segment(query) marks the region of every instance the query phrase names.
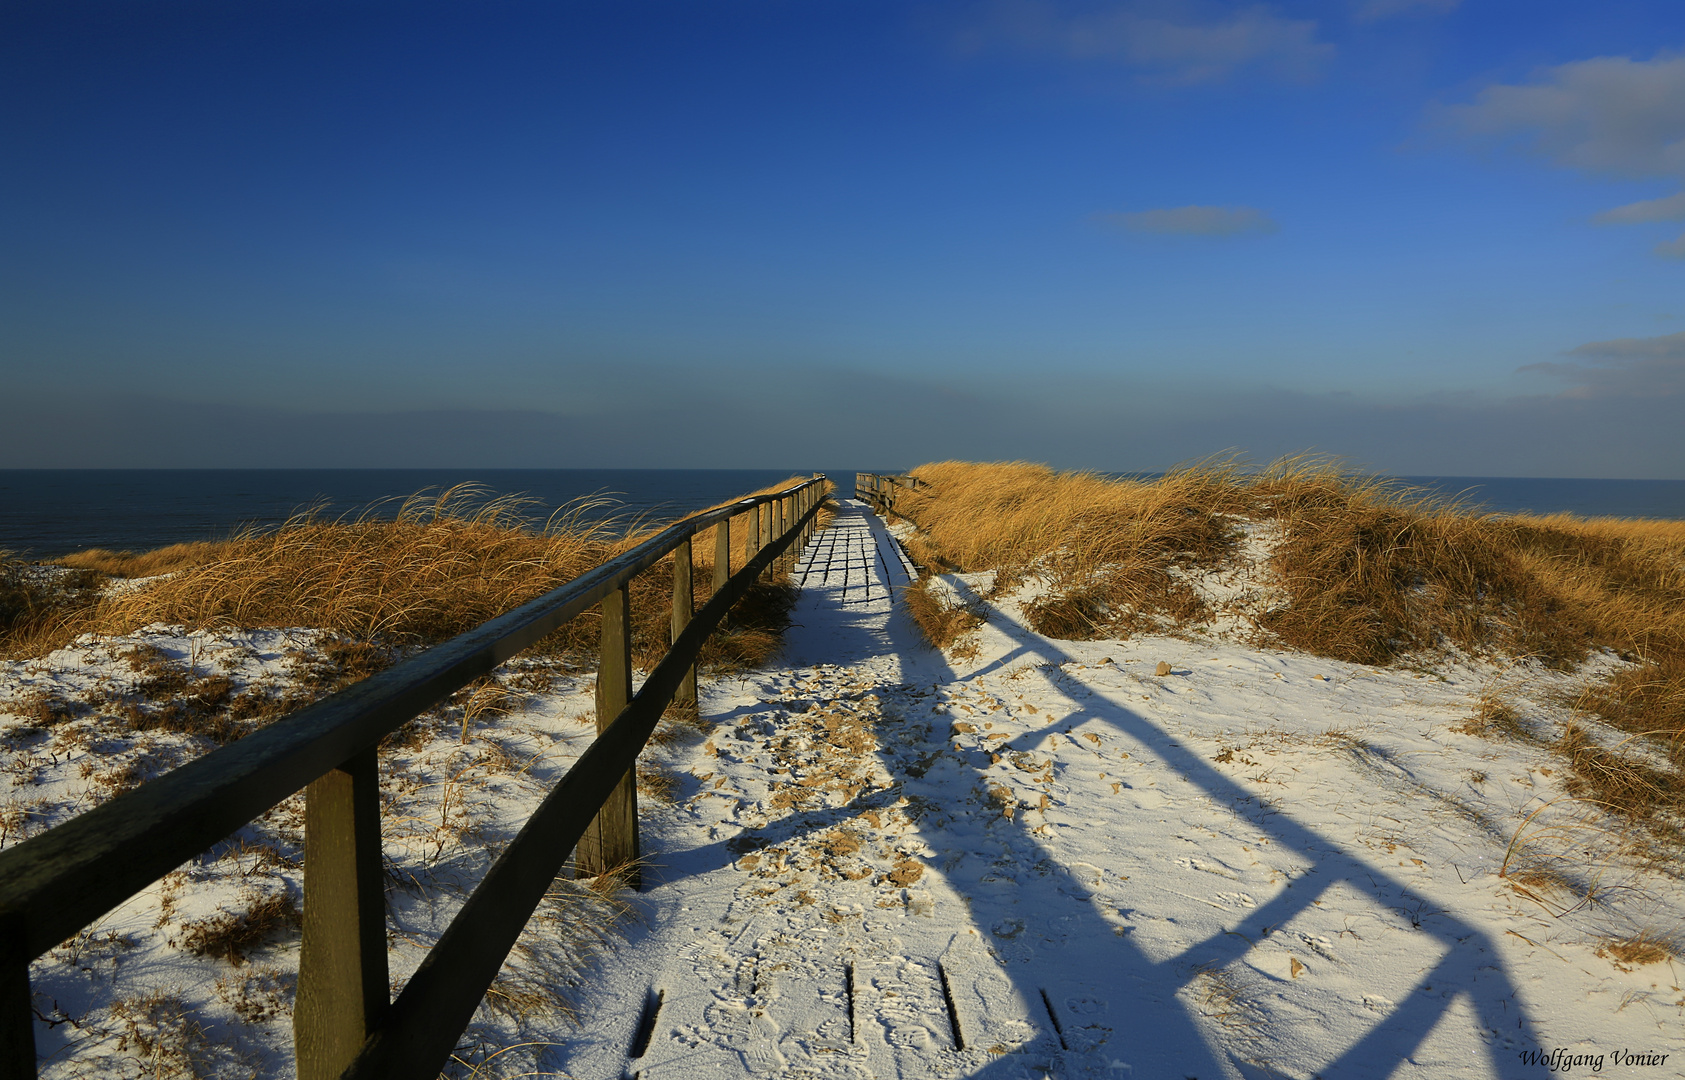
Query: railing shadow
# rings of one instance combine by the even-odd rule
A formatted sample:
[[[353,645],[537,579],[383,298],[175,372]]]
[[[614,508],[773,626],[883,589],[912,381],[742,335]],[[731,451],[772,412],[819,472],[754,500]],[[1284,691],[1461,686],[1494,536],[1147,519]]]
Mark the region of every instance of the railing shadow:
[[[1528,1024],[1495,944],[1482,930],[1434,907],[1393,875],[1294,819],[1290,811],[1264,801],[1215,769],[1146,717],[1096,695],[1059,690],[1080,705],[1059,727],[1097,721],[1136,741],[1209,798],[1246,816],[1257,832],[1304,865],[1300,875],[1242,919],[1157,960],[1088,903],[1091,889],[1030,831],[1027,815],[981,823],[957,815],[941,826],[920,828],[950,883],[972,898],[971,920],[986,942],[1014,912],[1058,913],[1040,920],[1045,937],[1065,940],[1040,963],[1001,950],[1003,972],[1026,1003],[1040,1001],[1049,981],[1100,987],[1114,999],[1106,1010],[1106,1055],[1137,1077],[1275,1076],[1268,1066],[1240,1059],[1210,1039],[1188,1003],[1177,999],[1203,973],[1241,959],[1268,933],[1330,898],[1332,890],[1353,891],[1381,908],[1406,914],[1427,950],[1440,953],[1396,1004],[1350,1045],[1315,1070],[1320,1076],[1387,1076],[1409,1061],[1462,1000],[1481,1029],[1488,1071],[1500,1075],[1545,1075],[1544,1066],[1527,1069],[1507,1058],[1499,1065],[1499,1031]],[[989,621],[1015,641],[1009,655],[962,676],[897,612],[887,635],[859,633],[834,639],[830,662],[844,663],[893,654],[903,658],[901,681],[950,683],[977,677],[1024,659],[1061,666],[1075,659],[1057,645],[992,608]],[[990,889],[994,868],[966,869],[967,859],[985,845],[1016,866],[1035,868],[1006,889]],[[1019,1076],[1022,1066],[1007,1055],[971,1075],[985,1077]],[[943,755],[980,787],[990,783],[987,768]],[[1008,741],[1014,749],[1029,750],[1048,736],[1047,728]],[[938,790],[930,779],[902,778],[905,791]],[[893,543],[878,518],[869,517],[877,543]],[[973,591],[955,582],[966,601],[981,600]]]

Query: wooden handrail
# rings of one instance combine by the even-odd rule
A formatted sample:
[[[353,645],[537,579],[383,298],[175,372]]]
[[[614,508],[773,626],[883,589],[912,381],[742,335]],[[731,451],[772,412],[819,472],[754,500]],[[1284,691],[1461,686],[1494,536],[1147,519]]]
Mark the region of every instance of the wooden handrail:
[[[866,502],[880,513],[893,511],[895,500],[894,488],[905,488],[909,490],[916,490],[930,485],[914,476],[895,474],[856,473],[855,497]]]
[[[596,811],[637,757],[712,629],[757,577],[792,545],[820,507],[815,500],[774,543],[764,548],[700,610],[638,692],[567,773],[492,866],[368,1040],[341,1080],[383,1080],[390,1077],[426,1080],[437,1075],[511,947]]]
[[[301,1077],[338,1075],[364,1040],[362,1033],[347,1047],[347,1033],[386,1031],[384,919],[366,926],[377,907],[380,859],[373,751],[386,734],[481,675],[487,673],[589,608],[625,590],[631,579],[711,526],[726,534],[732,516],[797,499],[806,511],[717,589],[714,598],[689,620],[643,690],[614,719],[544,803],[549,808],[566,792],[567,815],[550,809],[570,838],[544,882],[546,886],[577,841],[573,820],[583,815],[582,833],[646,741],[654,719],[634,742],[629,735],[643,720],[622,724],[624,716],[658,718],[692,671],[701,644],[761,571],[794,542],[821,505],[826,478],[819,476],[780,492],[747,498],[679,521],[637,547],[524,605],[311,705],[0,853],[0,1080],[23,1080],[36,1076],[28,962],[308,784],[306,847],[306,933],[299,988],[323,986],[321,1009],[301,1001],[295,1023]],[[352,955],[328,946],[313,951],[333,958],[310,972],[312,912],[312,872],[327,886],[328,926],[352,929]],[[625,757],[600,797],[595,795],[600,778],[575,775]],[[334,1032],[302,1031],[317,1013],[332,1017]],[[477,1004],[508,949],[504,948],[472,995]],[[448,1034],[452,1044],[473,1010]],[[519,917],[523,926],[538,898]],[[323,820],[320,837],[308,830]],[[573,803],[593,799],[584,811]]]

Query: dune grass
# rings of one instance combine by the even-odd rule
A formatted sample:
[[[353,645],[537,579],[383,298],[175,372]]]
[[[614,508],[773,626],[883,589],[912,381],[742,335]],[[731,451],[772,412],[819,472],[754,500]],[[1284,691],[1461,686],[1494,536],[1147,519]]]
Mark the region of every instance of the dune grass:
[[[225,541],[177,545],[141,554],[93,549],[60,559],[57,576],[13,562],[0,563],[0,652],[9,657],[35,656],[86,632],[118,635],[155,621],[197,627],[224,625],[251,628],[301,626],[334,631],[348,639],[404,648],[441,642],[549,591],[650,537],[656,528],[585,519],[597,503],[577,504],[536,530],[529,521],[530,503],[516,496],[492,497],[478,487],[465,484],[436,494],[411,496],[389,518],[376,507],[331,520],[318,512],[303,513],[272,529],[251,530]],[[776,574],[739,603],[728,631],[715,637],[702,657],[704,666],[733,668],[760,663],[775,651],[794,593]],[[670,556],[633,580],[634,654],[639,665],[649,666],[664,652],[668,641],[673,564]],[[587,613],[539,645],[544,652],[589,654],[596,647],[596,618]],[[705,603],[711,592],[714,529],[708,529],[693,540],[697,604]],[[141,588],[100,593],[100,583],[111,577],[158,577]],[[733,566],[741,565],[746,528],[733,524]],[[800,477],[762,491],[779,491]]]
[[[1048,590],[1025,608],[1034,629],[1049,636],[1082,639],[1149,631],[1186,632],[1213,614],[1189,582],[1191,574],[1231,566],[1247,529],[1267,535],[1274,602],[1253,617],[1262,640],[1332,659],[1375,665],[1417,661],[1448,649],[1495,658],[1527,658],[1567,670],[1603,647],[1639,664],[1588,693],[1579,706],[1667,757],[1671,772],[1568,730],[1557,747],[1573,765],[1575,794],[1647,818],[1662,808],[1685,814],[1685,522],[1480,513],[1430,492],[1345,472],[1327,459],[1292,458],[1250,474],[1228,459],[1200,463],[1153,481],[1120,480],[1023,463],[933,463],[912,471],[924,485],[897,493],[896,509],[920,528],[908,551],[925,564],[997,572],[997,590],[1041,574]]]
[[[81,631],[88,614],[98,604],[103,575],[87,569],[66,570],[61,568],[35,566],[17,559],[10,552],[0,550],[0,658],[7,659],[37,656],[68,641]]]
[[[1120,483],[1089,473],[1062,473],[1027,463],[986,465],[946,462],[919,467],[913,474],[929,486],[897,493],[897,507],[921,527],[908,549],[917,562],[937,562],[967,570],[997,570],[997,588],[1009,588],[1029,572],[1046,573],[1053,591],[1047,600],[1033,605],[1030,615],[1038,631],[1061,637],[1090,637],[1144,627],[1153,615],[1162,614],[1185,621],[1201,613],[1198,596],[1169,570],[1222,560],[1233,550],[1238,534],[1226,514],[1236,509],[1236,485],[1223,466],[1177,473],[1155,484]]]

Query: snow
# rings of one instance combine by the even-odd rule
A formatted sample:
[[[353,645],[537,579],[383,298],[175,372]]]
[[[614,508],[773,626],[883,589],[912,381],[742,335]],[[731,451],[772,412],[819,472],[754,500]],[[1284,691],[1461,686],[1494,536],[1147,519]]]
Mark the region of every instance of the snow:
[[[194,953],[195,936],[274,897],[295,912],[302,897],[302,792],[141,892],[30,966],[42,1077],[284,1077],[293,1075],[291,1017],[298,965],[298,938],[285,927],[238,955]],[[523,661],[506,666],[497,687],[432,711],[399,731],[382,757],[382,809],[391,971],[395,991],[413,973],[490,863],[594,736],[591,672],[571,672],[555,662]],[[130,635],[84,638],[41,659],[0,665],[0,713],[20,713],[42,692],[80,708],[80,715],[47,726],[11,723],[4,730],[3,842],[17,842],[212,748],[210,741],[182,732],[141,729],[110,717],[147,698],[142,684],[164,665],[190,680],[184,694],[222,676],[237,692],[297,693],[309,678],[325,634],[312,630],[194,630],[156,624]],[[577,974],[610,942],[615,903],[572,881],[556,882],[457,1050],[465,1070],[522,1043],[532,1052],[505,1052],[498,1064],[530,1063],[538,1048],[533,1035],[567,1029]],[[495,696],[499,710],[478,709]]]
[[[1610,1075],[1678,1076],[1685,1005],[1677,963],[1625,964],[1597,951],[1612,938],[1676,935],[1685,907],[1678,871],[1644,860],[1619,825],[1565,795],[1559,761],[1537,742],[1489,740],[1461,731],[1479,694],[1499,691],[1542,734],[1567,719],[1573,692],[1621,663],[1604,655],[1578,673],[1455,657],[1426,670],[1364,668],[1266,647],[1242,634],[1244,611],[1267,600],[1267,531],[1253,536],[1240,566],[1196,583],[1222,612],[1202,634],[1074,643],[1039,637],[1021,618],[1036,585],[991,597],[992,575],[944,575],[938,594],[988,611],[963,660],[932,650],[892,601],[915,573],[888,528],[861,504],[847,500],[796,570],[803,589],[779,668],[703,683],[708,734],[646,752],[680,778],[674,804],[643,801],[644,887],[617,943],[579,929],[607,925],[595,893],[561,882],[503,974],[504,1008],[484,1008],[462,1042],[460,1073],[617,1077],[1520,1077],[1550,1073],[1524,1054],[1592,1055]],[[258,951],[242,967],[182,950],[181,928],[274,890],[299,895],[297,806],[284,805],[34,965],[38,1028],[46,1075],[150,1075],[137,1039],[175,1025],[200,1075],[290,1075],[290,1006],[297,940]],[[504,673],[512,712],[479,718],[461,740],[461,707],[436,712],[389,759],[385,794],[395,984],[413,970],[485,865],[589,740],[590,674],[532,668]],[[285,684],[315,631],[201,632],[154,626],[131,639],[94,639],[0,672],[0,711],[52,686],[71,696],[134,678],[123,653],[147,643],[202,671]],[[167,764],[197,751],[186,735],[108,745],[85,717],[33,734],[8,730],[4,800],[27,835],[100,798],[96,778],[133,759]],[[169,996],[177,1015],[134,1021],[148,994]]]
[[[1679,972],[1672,962],[1626,969],[1595,952],[1607,938],[1675,931],[1685,907],[1679,878],[1624,855],[1617,828],[1563,797],[1560,771],[1541,747],[1457,733],[1478,694],[1500,683],[1539,725],[1566,717],[1558,698],[1618,662],[1608,656],[1574,677],[1527,666],[1450,661],[1436,673],[1360,667],[1262,647],[1230,635],[1080,643],[1046,640],[1023,625],[1020,595],[996,598],[965,662],[934,652],[881,594],[911,579],[890,532],[858,503],[849,503],[807,557],[805,590],[786,649],[787,668],[708,688],[703,713],[720,722],[709,740],[672,758],[689,780],[682,801],[645,819],[652,860],[641,925],[604,974],[582,1032],[556,1052],[566,1076],[1104,1077],[1529,1076],[1549,1071],[1522,1058],[1528,1052],[1582,1054],[1649,1053],[1685,1061]],[[1205,588],[1241,607],[1268,595],[1267,582],[1236,580],[1258,553]],[[938,587],[956,602],[983,602],[989,575],[946,575]]]

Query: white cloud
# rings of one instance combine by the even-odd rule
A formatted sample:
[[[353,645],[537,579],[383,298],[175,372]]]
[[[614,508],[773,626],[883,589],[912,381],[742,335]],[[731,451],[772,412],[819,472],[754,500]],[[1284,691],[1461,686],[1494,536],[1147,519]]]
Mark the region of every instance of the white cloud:
[[[1685,190],[1672,196],[1632,203],[1605,211],[1595,216],[1593,220],[1599,224],[1633,224],[1662,221],[1685,220]]]
[[[1207,9],[1188,3],[1147,3],[1136,0],[1077,10],[1051,0],[997,0],[982,23],[965,36],[972,48],[1000,46],[1080,61],[1117,63],[1167,82],[1185,84],[1220,81],[1247,67],[1262,67],[1288,80],[1303,81],[1314,77],[1335,46],[1316,40],[1317,22],[1284,18],[1263,5],[1206,14]]]
[[[1356,17],[1359,21],[1373,21],[1403,14],[1418,14],[1426,12],[1441,13],[1450,11],[1459,6],[1461,0],[1365,0],[1357,6]]]
[[[1665,241],[1659,244],[1653,249],[1656,254],[1663,257],[1685,259],[1685,233],[1672,241]]]
[[[1495,85],[1482,90],[1473,103],[1445,108],[1444,119],[1470,137],[1502,141],[1518,140],[1559,165],[1592,173],[1632,178],[1685,177],[1685,56],[1660,56],[1646,62],[1624,57],[1597,57],[1544,69],[1533,82],[1521,85]]]
[[[1275,232],[1279,226],[1263,212],[1248,206],[1189,206],[1155,209],[1137,212],[1100,214],[1096,218],[1102,223],[1136,232],[1162,234],[1216,237],[1252,232]]]
[[[1610,360],[1627,360],[1647,358],[1667,358],[1685,360],[1685,332],[1646,338],[1624,338],[1584,344],[1568,351],[1568,355]]]
[[[1685,332],[1655,337],[1615,339],[1584,344],[1567,351],[1565,355],[1576,359],[1567,363],[1551,362],[1527,365],[1521,371],[1542,373],[1562,379],[1571,384],[1562,397],[1585,399],[1620,397],[1652,399],[1685,395]]]

